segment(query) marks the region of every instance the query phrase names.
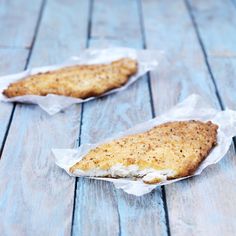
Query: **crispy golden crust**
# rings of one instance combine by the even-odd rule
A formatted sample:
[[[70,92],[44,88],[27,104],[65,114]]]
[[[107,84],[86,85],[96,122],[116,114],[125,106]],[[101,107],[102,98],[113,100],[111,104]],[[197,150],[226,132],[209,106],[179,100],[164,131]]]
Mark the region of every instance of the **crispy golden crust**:
[[[13,97],[25,95],[39,95],[44,96],[48,94],[54,94],[75,97],[84,99],[93,96],[98,96],[112,89],[120,87],[128,81],[129,77],[137,72],[137,61],[129,58],[123,58],[109,64],[89,65],[80,65],[68,67],[61,69],[49,72],[36,74],[28,77],[15,83],[10,84],[8,88],[2,92],[6,97]]]
[[[97,168],[103,170],[108,170],[112,167],[118,164],[123,164],[124,166],[137,165],[141,171],[148,168],[152,168],[159,171],[168,169],[173,171],[174,175],[166,177],[169,179],[184,177],[192,174],[206,157],[217,142],[217,132],[218,126],[209,121],[205,123],[200,121],[183,121],[181,122],[170,122],[159,125],[146,132],[121,138],[99,146],[91,151],[80,161],[69,169],[72,173],[79,169],[83,171],[88,171]],[[145,182],[151,184],[161,181],[157,178],[158,180],[153,179]]]

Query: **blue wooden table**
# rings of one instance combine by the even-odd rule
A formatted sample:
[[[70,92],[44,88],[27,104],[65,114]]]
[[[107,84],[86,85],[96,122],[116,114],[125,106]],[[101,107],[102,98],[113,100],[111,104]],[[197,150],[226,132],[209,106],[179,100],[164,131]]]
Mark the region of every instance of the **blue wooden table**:
[[[79,54],[81,50],[87,47],[122,46],[164,50],[169,55],[170,67],[161,66],[157,72],[145,76],[125,91],[80,105],[75,105],[54,116],[50,116],[34,105],[10,104],[0,103],[0,141],[1,145],[0,176],[0,235],[93,235],[174,235],[178,236],[193,235],[236,235],[236,163],[234,145],[220,163],[206,169],[201,176],[186,180],[157,189],[151,193],[140,197],[134,197],[114,188],[112,184],[106,182],[71,178],[54,164],[50,148],[73,148],[82,143],[98,141],[116,132],[124,130],[165,111],[194,92],[201,95],[214,106],[220,109],[229,108],[236,110],[236,1],[231,0],[32,0],[0,0],[0,75],[18,72],[30,67],[59,63],[72,55]]]

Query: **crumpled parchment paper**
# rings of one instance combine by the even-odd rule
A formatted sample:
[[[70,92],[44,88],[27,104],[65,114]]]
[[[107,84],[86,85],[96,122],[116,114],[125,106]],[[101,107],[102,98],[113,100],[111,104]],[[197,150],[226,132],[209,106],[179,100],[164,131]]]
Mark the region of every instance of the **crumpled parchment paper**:
[[[128,48],[108,48],[104,49],[88,49],[84,51],[78,56],[71,57],[70,59],[60,65],[56,65],[37,68],[27,70],[17,74],[9,75],[0,77],[0,101],[9,102],[13,102],[28,103],[37,104],[44,110],[51,115],[55,114],[60,111],[74,104],[82,103],[97,98],[95,97],[91,97],[86,99],[82,99],[51,94],[46,96],[30,95],[21,96],[10,98],[8,98],[2,94],[3,90],[7,88],[9,84],[15,82],[24,78],[27,76],[39,73],[40,72],[45,72],[54,70],[62,68],[67,66],[83,64],[94,64],[109,63],[115,60],[125,57],[136,59],[138,62],[138,71],[135,75],[130,78],[126,84],[119,88],[111,90],[107,92],[102,95],[103,96],[116,92],[122,91],[137,80],[143,75],[147,72],[156,69],[163,58],[164,53],[160,51],[150,50],[139,50]]]
[[[224,111],[214,109],[205,102],[205,100],[198,95],[193,94],[185,100],[174,107],[167,112],[155,118],[135,126],[128,130],[126,130],[96,144],[83,144],[77,149],[53,149],[56,164],[65,170],[69,175],[74,176],[73,174],[69,172],[69,168],[84,157],[90,150],[101,144],[121,137],[146,131],[159,124],[170,121],[196,120],[207,121],[211,121],[219,126],[217,137],[217,145],[200,165],[196,171],[192,176],[199,175],[208,166],[219,162],[226,154],[232,142],[232,137],[236,135],[236,111],[230,110],[228,109]],[[180,178],[172,180],[167,180],[161,183],[152,185],[146,184],[141,180],[135,180],[123,178],[118,179],[110,178],[102,178],[88,177],[90,178],[113,182],[116,188],[122,189],[126,192],[133,195],[140,196],[149,192],[150,192],[159,185],[166,185],[189,177]]]

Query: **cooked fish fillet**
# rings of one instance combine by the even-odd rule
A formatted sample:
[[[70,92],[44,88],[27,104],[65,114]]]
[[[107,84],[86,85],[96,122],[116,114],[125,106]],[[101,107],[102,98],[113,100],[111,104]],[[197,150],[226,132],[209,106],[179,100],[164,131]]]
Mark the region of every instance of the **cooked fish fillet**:
[[[8,88],[2,92],[6,97],[12,97],[26,95],[39,95],[44,96],[48,94],[54,94],[75,97],[84,99],[93,96],[98,96],[112,89],[120,87],[128,81],[129,77],[137,72],[137,61],[129,58],[123,58],[108,64],[84,65],[79,65],[67,67],[49,72],[36,74],[14,83],[10,84]]]
[[[216,144],[218,126],[209,121],[205,123],[200,121],[193,121],[168,122],[157,126],[146,132],[125,137],[103,144],[92,150],[80,161],[70,168],[70,172],[82,176],[115,177],[134,177],[143,178],[144,183],[152,184],[160,182],[167,179],[171,179],[188,176],[192,174],[206,157],[211,150]]]

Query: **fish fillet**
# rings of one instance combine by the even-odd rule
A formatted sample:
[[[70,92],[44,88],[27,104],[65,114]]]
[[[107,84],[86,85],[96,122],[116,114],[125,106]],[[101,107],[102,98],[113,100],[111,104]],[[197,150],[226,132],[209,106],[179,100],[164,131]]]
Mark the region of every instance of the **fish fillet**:
[[[70,168],[70,172],[82,176],[113,177],[117,178],[122,177],[131,177],[142,178],[145,183],[152,184],[160,182],[167,179],[171,179],[188,176],[192,174],[207,156],[211,150],[216,145],[217,139],[217,132],[218,126],[209,121],[205,123],[204,122],[191,120],[192,121],[178,121],[165,123],[157,126],[146,132],[125,137],[103,144],[93,149],[80,161]]]
[[[137,71],[137,61],[129,58],[123,58],[109,64],[79,65],[67,67],[60,69],[43,73],[32,75],[17,82],[10,84],[8,88],[2,92],[6,97],[13,97],[27,95],[38,95],[45,96],[48,94],[54,94],[75,97],[84,99],[93,96],[98,96],[112,89],[120,87],[125,84],[128,80],[130,76],[134,75]]]

